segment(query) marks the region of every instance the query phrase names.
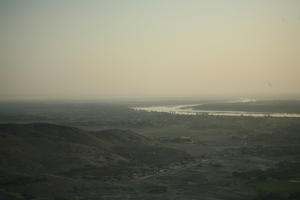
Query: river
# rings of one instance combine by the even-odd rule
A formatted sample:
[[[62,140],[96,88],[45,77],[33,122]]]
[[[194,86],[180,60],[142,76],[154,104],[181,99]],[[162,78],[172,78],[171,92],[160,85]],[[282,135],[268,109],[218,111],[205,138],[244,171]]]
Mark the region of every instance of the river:
[[[174,114],[181,115],[200,115],[221,116],[230,116],[251,117],[281,117],[296,118],[300,118],[300,114],[290,113],[276,113],[256,112],[236,111],[228,111],[208,110],[197,110],[193,109],[193,106],[197,106],[202,104],[189,104],[187,105],[176,105],[156,106],[137,107],[133,107],[131,108],[137,111],[157,112]]]

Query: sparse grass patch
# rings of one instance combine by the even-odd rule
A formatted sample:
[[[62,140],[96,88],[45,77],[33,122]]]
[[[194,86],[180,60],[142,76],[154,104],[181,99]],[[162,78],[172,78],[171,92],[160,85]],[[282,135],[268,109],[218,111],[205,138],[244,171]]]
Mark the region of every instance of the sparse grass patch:
[[[258,190],[266,192],[271,192],[278,193],[285,192],[290,193],[299,192],[300,190],[300,183],[295,183],[289,182],[286,180],[274,180],[276,181],[271,181],[257,182],[249,185],[251,186]]]
[[[222,163],[220,160],[212,160],[210,163],[211,166],[216,167],[224,167],[223,161]]]

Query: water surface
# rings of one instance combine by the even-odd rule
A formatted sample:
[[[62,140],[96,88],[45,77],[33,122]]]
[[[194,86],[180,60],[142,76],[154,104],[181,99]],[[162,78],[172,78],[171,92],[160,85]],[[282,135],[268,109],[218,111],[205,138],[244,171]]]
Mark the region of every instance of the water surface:
[[[176,105],[156,106],[136,107],[132,107],[132,109],[139,111],[156,112],[160,112],[173,114],[182,115],[200,115],[221,116],[229,116],[260,117],[283,117],[296,118],[300,118],[300,114],[292,113],[277,113],[257,112],[237,111],[230,111],[210,110],[197,110],[193,109],[193,106],[198,106],[202,104],[190,104],[188,105]]]

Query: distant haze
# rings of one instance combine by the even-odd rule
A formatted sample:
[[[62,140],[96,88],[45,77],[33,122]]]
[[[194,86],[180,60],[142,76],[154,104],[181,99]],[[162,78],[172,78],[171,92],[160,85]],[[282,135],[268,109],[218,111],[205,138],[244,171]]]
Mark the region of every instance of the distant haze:
[[[13,99],[81,99],[105,98],[199,96],[206,94],[296,94],[300,92],[300,0],[252,0],[248,1],[234,0],[84,0],[28,0],[24,1],[10,0],[0,0],[0,100]]]

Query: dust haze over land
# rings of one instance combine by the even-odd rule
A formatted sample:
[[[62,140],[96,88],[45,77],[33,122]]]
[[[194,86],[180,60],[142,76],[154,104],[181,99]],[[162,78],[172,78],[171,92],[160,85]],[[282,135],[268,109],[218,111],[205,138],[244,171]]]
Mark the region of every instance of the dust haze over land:
[[[21,2],[14,1],[1,1],[0,10],[1,41],[0,78],[0,99],[66,99],[131,98],[182,97],[235,94],[299,94],[300,88],[299,70],[300,60],[298,54],[300,50],[300,2],[291,0],[283,1],[257,1],[245,2],[233,0],[193,1],[155,1],[147,2],[134,0],[124,1],[37,1],[33,0]]]
[[[300,0],[253,0],[249,1],[231,0],[153,0],[149,1],[133,0],[87,0],[83,1],[53,0],[0,0],[0,200],[87,200],[196,200],[296,200],[300,199],[300,36]]]

